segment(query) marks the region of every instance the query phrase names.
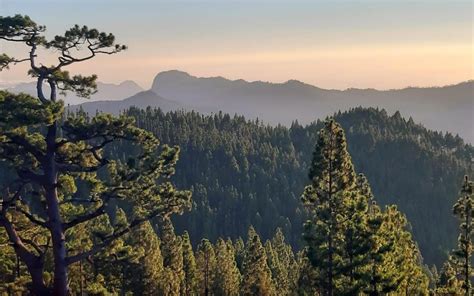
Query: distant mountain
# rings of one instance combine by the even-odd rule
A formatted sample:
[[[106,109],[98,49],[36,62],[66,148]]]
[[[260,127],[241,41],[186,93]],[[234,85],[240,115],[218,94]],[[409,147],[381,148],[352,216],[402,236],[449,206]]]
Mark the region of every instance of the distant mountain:
[[[150,90],[140,92],[124,100],[112,101],[95,101],[84,103],[79,105],[69,106],[70,110],[76,110],[82,108],[86,113],[93,114],[98,111],[104,111],[109,113],[118,114],[132,107],[144,108],[148,107],[156,108],[160,108],[164,111],[170,111],[172,110],[183,109],[182,105],[179,103],[167,100],[161,97],[152,91]]]
[[[109,100],[122,100],[131,96],[143,90],[140,86],[132,81],[128,80],[119,84],[115,84],[99,82],[97,84],[97,94],[92,95],[90,99],[80,98],[69,92],[65,97],[61,96],[64,100],[66,104],[73,105],[79,104],[92,101]],[[7,89],[12,92],[16,93],[23,92],[32,95],[36,96],[36,86],[35,82],[30,82],[26,83],[21,83]],[[45,83],[45,87],[49,92],[49,87]]]
[[[242,114],[249,118],[257,118],[272,124],[280,123],[288,126],[295,118],[301,123],[308,123],[338,111],[343,111],[358,106],[383,108],[392,113],[398,111],[405,117],[411,117],[431,129],[456,133],[470,142],[474,142],[473,122],[474,108],[474,81],[469,81],[450,86],[422,88],[412,87],[396,90],[355,89],[339,90],[325,90],[293,79],[285,83],[251,82],[240,80],[229,80],[221,77],[199,78],[180,71],[173,70],[159,73],[155,78],[152,87],[153,91],[167,99],[182,103],[187,108],[207,113],[221,111],[233,114]]]

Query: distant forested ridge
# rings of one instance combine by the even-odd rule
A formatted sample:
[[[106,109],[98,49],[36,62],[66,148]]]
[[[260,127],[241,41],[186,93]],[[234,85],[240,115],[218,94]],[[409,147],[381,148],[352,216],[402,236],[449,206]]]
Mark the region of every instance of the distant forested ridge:
[[[299,199],[307,180],[307,174],[313,150],[322,124],[319,120],[311,124],[303,126],[295,122],[288,128],[281,126],[272,127],[257,121],[249,121],[241,116],[232,116],[220,113],[212,116],[204,116],[194,112],[165,112],[150,109],[144,110],[133,108],[126,113],[136,118],[138,126],[153,132],[163,143],[178,145],[181,150],[174,182],[181,188],[191,188],[193,192],[193,210],[173,219],[178,232],[188,231],[194,244],[204,237],[214,240],[220,237],[244,237],[250,224],[254,226],[263,239],[269,239],[280,226],[294,248],[300,248],[302,228],[305,212]],[[426,263],[431,264],[440,264],[454,246],[457,234],[457,226],[451,210],[458,193],[463,176],[471,171],[471,160],[474,150],[472,146],[465,144],[461,138],[428,130],[409,119],[402,118],[398,112],[390,116],[383,110],[371,108],[356,108],[347,112],[335,114],[335,119],[345,128],[350,153],[357,171],[365,174],[370,181],[376,199],[381,205],[396,204],[407,217]]]

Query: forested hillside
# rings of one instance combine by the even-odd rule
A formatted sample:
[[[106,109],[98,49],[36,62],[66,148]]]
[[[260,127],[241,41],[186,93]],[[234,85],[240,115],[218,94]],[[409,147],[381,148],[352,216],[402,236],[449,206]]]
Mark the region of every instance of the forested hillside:
[[[0,91],[0,295],[246,295],[472,295],[474,216],[474,182],[470,180],[474,149],[460,138],[429,131],[397,113],[389,116],[385,110],[356,108],[304,126],[294,121],[290,127],[265,125],[262,121],[220,113],[209,116],[193,112],[130,108],[133,102],[173,110],[182,106],[149,90],[121,102],[95,102],[96,106],[115,104],[115,112],[127,110],[118,116],[95,109],[96,113],[66,108],[58,94],[66,90],[81,98],[88,98],[99,89],[95,73],[88,76],[69,74],[68,67],[102,55],[113,55],[126,50],[127,46],[116,42],[113,34],[78,24],[49,40],[44,33],[46,28],[25,15],[0,16],[0,39],[24,45],[30,53],[26,59],[0,53],[0,71],[22,62],[28,62],[29,74],[36,79],[36,96]],[[58,56],[57,64],[45,67],[37,59],[44,49]],[[267,113],[287,111],[270,103],[263,105]],[[424,263],[442,265],[440,272]],[[307,108],[310,119],[319,117]],[[129,89],[127,84],[118,88]]]
[[[179,112],[164,113],[158,110],[145,110],[131,109],[128,113],[136,118],[138,126],[153,132],[162,142],[180,146],[181,150],[174,181],[180,188],[191,188],[193,192],[193,210],[174,220],[178,232],[188,231],[193,242],[197,243],[203,236],[213,240],[220,236],[236,238],[244,235],[251,223],[265,239],[271,237],[277,227],[281,227],[285,235],[295,248],[301,246],[302,225],[306,215],[299,200],[307,179],[307,174],[312,152],[322,123],[318,121],[305,127],[296,122],[289,128],[281,126],[273,127],[264,125],[257,121],[247,121],[243,117],[224,114],[204,116],[194,112],[187,113]],[[464,174],[468,173],[474,149],[460,138],[429,131],[423,127],[401,117],[399,113],[390,116],[384,110],[357,108],[348,112],[335,114],[335,118],[345,128],[350,152],[357,172],[364,173],[370,181],[377,200],[382,204],[396,204],[402,212],[406,214],[426,262],[440,264],[454,245],[457,236],[455,220],[450,212]]]

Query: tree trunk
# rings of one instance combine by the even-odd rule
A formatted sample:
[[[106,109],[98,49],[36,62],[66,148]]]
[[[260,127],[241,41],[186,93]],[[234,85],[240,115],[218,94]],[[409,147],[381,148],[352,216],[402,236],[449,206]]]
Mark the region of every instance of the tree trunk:
[[[47,140],[48,148],[45,171],[46,183],[45,189],[46,195],[47,209],[49,220],[49,225],[51,234],[54,263],[54,294],[59,296],[68,294],[68,283],[66,257],[66,251],[64,231],[62,225],[62,221],[60,215],[59,204],[56,185],[57,181],[57,175],[54,158],[55,154],[54,150],[56,135],[56,124],[53,124],[48,130]]]
[[[34,295],[50,295],[51,291],[47,288],[44,282],[43,275],[43,265],[42,263],[36,264],[38,263],[35,263],[27,265],[28,270],[32,278],[32,282],[31,293]]]
[[[56,122],[47,128],[46,142],[47,146],[45,161],[43,166],[45,177],[45,183],[44,187],[47,206],[48,221],[51,234],[54,263],[54,282],[53,289],[54,295],[63,296],[67,295],[69,290],[66,257],[67,253],[66,248],[64,231],[60,214],[57,186],[57,170],[55,161],[57,130],[57,124]],[[56,88],[54,84],[50,82],[51,93],[50,98],[53,103],[56,99]]]

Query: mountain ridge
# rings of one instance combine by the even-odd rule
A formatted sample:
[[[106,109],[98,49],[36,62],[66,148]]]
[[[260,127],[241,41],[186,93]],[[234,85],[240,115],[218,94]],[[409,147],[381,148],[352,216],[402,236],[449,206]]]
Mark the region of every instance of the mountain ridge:
[[[159,73],[155,76],[151,89],[158,94],[170,100],[179,102],[191,109],[203,112],[216,112],[221,111],[232,114],[236,113],[244,115],[249,118],[258,118],[271,124],[279,124],[288,125],[296,119],[303,123],[308,123],[318,118],[323,118],[340,110],[344,111],[358,106],[383,108],[392,113],[399,111],[406,117],[411,117],[433,130],[448,131],[460,135],[470,142],[474,142],[471,119],[474,114],[474,81],[470,80],[451,85],[436,87],[407,87],[402,89],[384,90],[351,88],[344,90],[323,89],[297,80],[292,80],[282,83],[277,83],[257,81],[249,82],[242,79],[231,80],[220,77],[196,77],[182,71],[171,70]]]

